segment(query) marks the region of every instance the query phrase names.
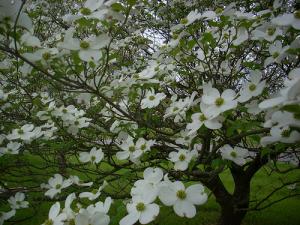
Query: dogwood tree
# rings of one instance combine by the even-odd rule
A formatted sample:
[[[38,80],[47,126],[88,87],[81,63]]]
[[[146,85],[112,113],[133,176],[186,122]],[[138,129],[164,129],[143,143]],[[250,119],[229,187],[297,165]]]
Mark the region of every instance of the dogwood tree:
[[[224,225],[239,225],[248,211],[268,207],[264,203],[273,193],[290,184],[296,185],[300,180],[285,181],[269,195],[262,199],[250,202],[250,185],[252,177],[267,164],[275,172],[286,173],[299,167],[300,115],[300,35],[300,8],[293,0],[257,1],[192,1],[168,0],[164,1],[108,0],[66,1],[0,0],[0,118],[1,204],[0,224],[15,220],[20,209],[28,208],[26,219],[31,220],[41,202],[50,202],[48,218],[44,218],[43,225],[106,225],[113,221],[122,225],[151,223],[159,215],[161,206],[169,206],[179,217],[191,218],[196,215],[198,206],[205,204],[211,192],[221,207],[219,224]],[[227,190],[219,175],[228,169],[233,177],[234,189],[232,193]],[[126,204],[127,212],[117,222],[109,209],[115,204]],[[283,156],[297,164],[286,171],[282,171],[276,164]],[[292,192],[287,197],[291,197],[300,193]]]

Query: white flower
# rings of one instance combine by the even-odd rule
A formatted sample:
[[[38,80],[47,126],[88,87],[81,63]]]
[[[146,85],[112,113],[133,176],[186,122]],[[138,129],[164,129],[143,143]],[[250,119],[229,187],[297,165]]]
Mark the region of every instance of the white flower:
[[[175,140],[176,144],[182,144],[180,145],[190,146],[193,140],[197,135],[196,133],[190,134],[188,130],[181,130],[180,133],[180,137]]]
[[[247,101],[253,97],[255,97],[261,94],[265,86],[265,80],[263,81],[261,81],[261,72],[257,70],[253,71],[250,71],[250,82],[248,82],[245,84],[240,92],[240,95],[237,100],[242,103]]]
[[[11,196],[8,200],[9,203],[11,208],[13,209],[28,208],[28,203],[29,205],[28,201],[24,201],[25,199],[25,194],[21,192],[18,192],[14,195],[16,196]]]
[[[73,182],[69,179],[64,180],[64,178],[59,174],[55,174],[54,177],[51,177],[48,182],[47,188],[50,190],[46,191],[45,195],[51,197],[49,198],[53,198],[56,194],[60,193],[63,188],[69,187],[72,183]]]
[[[227,111],[227,110],[235,108],[237,105],[237,101],[235,100],[236,94],[233,90],[229,89],[226,89],[221,96],[219,92],[217,89],[213,88],[209,88],[203,90],[204,93],[202,97],[202,101],[200,105],[201,111],[206,111],[208,116],[215,117],[222,113],[223,112]]]
[[[244,165],[246,162],[245,158],[249,156],[249,154],[248,150],[240,147],[235,147],[233,148],[229,145],[227,144],[220,148],[220,151],[223,159],[226,159],[232,161],[236,164],[240,166]]]
[[[282,47],[282,45],[281,41],[278,40],[269,46],[269,52],[271,56],[267,58],[266,59],[264,63],[264,67],[266,67],[270,64],[275,62],[278,63],[279,63],[285,58],[286,54],[286,50],[290,47],[288,46]]]
[[[19,129],[14,129],[11,134],[7,135],[7,139],[11,140],[20,139],[25,141],[29,141],[31,139],[35,136],[35,133],[33,132],[34,126],[31,124],[25,124]]]
[[[0,225],[1,225],[7,220],[14,216],[16,214],[16,210],[14,209],[11,210],[7,212],[1,212],[0,210]]]
[[[92,182],[84,183],[83,181],[79,179],[79,177],[75,175],[71,175],[70,178],[71,181],[75,184],[79,186],[90,186],[94,183]]]
[[[134,184],[133,188],[131,190],[131,195],[134,197],[139,196],[143,199],[148,202],[153,202],[156,198],[158,194],[159,189],[159,185],[163,177],[163,173],[161,169],[160,168],[156,168],[148,167],[149,168],[145,169],[143,175],[144,179],[142,180],[137,180]]]
[[[249,37],[247,29],[244,27],[239,27],[237,31],[237,35],[236,36],[237,38],[233,41],[233,45],[237,46],[241,44],[246,41]]]
[[[293,13],[289,13],[278,16],[277,17],[272,19],[272,23],[273,23],[280,26],[291,26],[296,29],[299,30],[300,30],[300,11],[298,10]]]
[[[128,215],[121,219],[122,220],[118,223],[121,225],[132,225],[136,223],[138,220],[141,224],[145,224],[149,223],[155,219],[155,218],[159,213],[159,207],[156,203],[151,203],[139,197],[133,197],[132,202],[127,204],[126,206],[128,214]]]
[[[84,152],[80,153],[79,159],[80,161],[85,163],[87,162],[91,162],[92,164],[96,164],[100,162],[103,158],[104,157],[104,153],[103,153],[101,148],[99,149],[98,149],[95,147],[93,147],[90,152]]]
[[[247,108],[247,112],[251,114],[256,115],[260,113],[261,111],[262,113],[262,108],[261,110],[258,106],[258,100],[254,100],[244,106],[248,107]]]
[[[264,101],[259,104],[259,108],[264,109],[265,109],[280,105],[287,105],[296,103],[296,104],[300,102],[300,68],[295,68],[289,73],[289,77],[285,80],[285,88],[281,89],[278,96]]]
[[[68,220],[73,219],[74,219],[75,215],[75,213],[72,209],[71,206],[72,202],[76,199],[76,197],[75,193],[72,193],[68,195],[65,201],[65,206],[63,210],[63,212],[66,216]]]
[[[121,145],[118,146],[124,151],[120,151],[116,153],[116,157],[120,160],[123,160],[128,158],[128,156],[131,162],[137,163],[139,158],[143,153],[143,151],[135,146],[135,142],[134,144],[133,139],[131,136],[127,136],[129,137],[124,141],[123,141]]]
[[[65,221],[67,217],[65,213],[60,213],[60,204],[61,203],[57,202],[56,203],[52,205],[49,211],[48,220],[47,220],[42,224],[45,225],[49,225],[47,224],[56,225],[64,225],[64,221]]]
[[[141,107],[142,109],[149,108],[153,108],[159,105],[160,101],[166,98],[166,95],[163,93],[157,93],[156,95],[153,89],[150,90],[147,90],[145,97],[141,102]]]
[[[136,142],[135,146],[137,146],[135,147],[143,152],[143,153],[151,150],[151,148],[155,143],[155,141],[153,140],[148,140],[148,141],[143,138],[139,138]]]
[[[271,136],[268,136],[261,138],[260,143],[264,146],[277,142],[288,143],[295,143],[299,141],[300,141],[300,134],[299,132],[295,130],[291,130],[289,126],[285,126],[281,127],[279,126],[275,126],[271,128],[270,132]]]
[[[187,15],[186,20],[187,18],[187,23],[184,24],[187,26],[191,24],[195,21],[201,18],[201,13],[198,12],[198,10],[193,10],[195,11],[192,11]]]
[[[6,147],[0,147],[0,156],[2,156],[4,154],[18,154],[19,152],[19,150],[21,146],[21,144],[17,142],[9,142]]]
[[[299,127],[300,129],[300,119],[295,118],[294,114],[286,111],[277,111],[273,113],[270,120],[269,120],[264,123],[264,127],[268,127],[277,126],[281,127],[289,125],[290,126],[295,127]]]
[[[192,150],[192,151],[180,149],[176,152],[171,152],[169,155],[169,160],[175,163],[174,168],[175,170],[179,170],[183,171],[187,169],[190,162],[192,158],[197,156],[198,154],[196,150]]]
[[[215,117],[215,118],[210,115],[206,115],[203,113],[195,113],[191,115],[192,122],[190,123],[188,123],[186,129],[189,130],[189,134],[193,134],[194,133],[199,129],[201,128],[203,124],[208,128],[211,129],[218,129],[222,127],[222,123],[220,123],[220,117]]]
[[[59,45],[60,47],[65,49],[79,51],[79,58],[82,60],[87,62],[92,61],[99,61],[102,56],[100,49],[108,45],[110,41],[110,39],[107,34],[102,34],[98,36],[97,37],[93,36],[86,38],[83,40],[76,39],[72,37],[73,35],[73,30],[72,28],[67,31],[65,36],[64,38],[64,42]]]
[[[102,190],[107,186],[107,182],[105,180],[102,185],[97,189],[95,189],[91,192],[83,192],[79,194],[79,198],[87,198],[91,201],[97,199],[100,195]]]
[[[190,218],[194,217],[196,214],[196,207],[193,205],[199,205],[204,204],[207,200],[207,195],[204,191],[203,185],[199,184],[195,184],[190,186],[186,189],[183,183],[180,181],[170,182],[170,181],[161,187],[159,194],[159,198],[165,206],[173,206],[174,211],[178,216]]]
[[[76,215],[75,220],[75,225],[108,225],[110,221],[110,219],[108,215],[102,212],[93,212],[89,210],[85,209],[81,209],[79,213]]]
[[[275,37],[280,36],[283,34],[282,30],[278,27],[271,24],[265,24],[257,28],[253,31],[252,30],[252,35],[253,35],[252,39],[257,40],[264,39],[270,42],[272,42],[277,38]]]

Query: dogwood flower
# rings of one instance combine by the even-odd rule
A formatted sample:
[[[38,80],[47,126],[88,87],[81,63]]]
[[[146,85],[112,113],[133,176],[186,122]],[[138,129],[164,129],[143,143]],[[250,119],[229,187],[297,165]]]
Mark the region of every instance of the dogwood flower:
[[[99,149],[98,149],[95,147],[93,147],[90,152],[84,152],[80,153],[79,160],[84,163],[89,162],[91,162],[93,164],[97,164],[103,159],[104,155],[104,153],[103,153],[101,148]]]
[[[139,138],[136,142],[135,146],[137,146],[135,147],[143,152],[143,153],[151,150],[151,148],[155,143],[155,141],[153,140],[148,140],[148,141],[143,138]]]
[[[9,203],[11,208],[14,209],[28,208],[29,203],[27,202],[29,201],[25,201],[25,194],[21,192],[18,192],[14,195],[16,196],[11,196],[8,200]]]
[[[281,15],[280,15],[275,18],[274,18],[270,21],[273,21],[271,22],[279,26],[291,26],[297,30],[300,30],[300,11],[298,10],[296,10],[296,11],[292,13],[288,13]]]
[[[159,198],[164,205],[169,206],[173,206],[174,211],[178,216],[190,218],[194,217],[196,214],[196,209],[195,205],[199,205],[204,204],[207,200],[207,194],[204,192],[204,188],[202,184],[196,184],[192,185],[187,188],[185,188],[184,184],[180,181],[171,182],[169,181],[164,184],[166,185],[161,186],[159,194]]]
[[[218,129],[222,127],[222,123],[220,123],[220,117],[215,117],[215,118],[210,115],[206,115],[203,113],[195,113],[191,115],[192,122],[187,124],[186,129],[189,130],[189,134],[193,134],[194,133],[204,125],[208,128],[211,129]]]
[[[289,48],[289,46],[286,46],[282,47],[282,45],[281,41],[278,40],[269,46],[269,52],[271,56],[267,58],[266,59],[264,63],[264,67],[266,67],[274,62],[279,63],[286,57],[286,50],[290,49]]]
[[[283,127],[277,126],[275,126],[271,128],[270,132],[271,136],[262,137],[260,141],[260,142],[262,145],[263,146],[277,142],[288,143],[295,143],[299,141],[300,141],[300,134],[299,132],[295,130],[290,130],[292,129],[288,126],[281,126]]]
[[[28,140],[32,139],[35,135],[34,131],[33,133],[34,125],[30,124],[25,124],[19,129],[14,129],[11,134],[7,135],[7,139],[11,140],[20,139],[26,141],[30,141]]]
[[[159,93],[155,94],[155,91],[152,89],[146,91],[145,97],[141,102],[141,107],[142,109],[149,108],[153,108],[159,105],[160,101],[166,98],[166,95],[163,93]]]
[[[73,183],[79,186],[89,186],[93,185],[93,182],[89,182],[85,183],[81,180],[80,180],[78,176],[74,175],[72,175],[71,174],[70,179],[72,182]]]
[[[95,200],[96,199],[100,196],[102,190],[106,187],[108,183],[105,180],[102,185],[97,189],[95,189],[91,192],[83,192],[79,194],[79,198],[87,198],[91,201]]]
[[[237,146],[233,148],[229,145],[227,144],[220,148],[220,151],[223,159],[226,159],[232,161],[236,164],[240,166],[243,166],[246,162],[245,158],[248,156],[249,156],[249,154],[248,150]]]
[[[156,168],[148,167],[148,168],[144,170],[143,177],[145,179],[139,180],[137,180],[131,190],[131,194],[133,197],[140,196],[141,199],[143,199],[148,202],[153,202],[156,198],[158,194],[159,190],[159,186],[161,181],[163,177],[163,172],[160,168]]]
[[[72,181],[69,179],[65,179],[59,174],[55,174],[54,177],[51,177],[48,182],[48,185],[46,185],[46,189],[47,188],[50,190],[46,191],[45,195],[51,197],[49,198],[53,198],[56,194],[61,193],[61,190],[68,187],[72,184]]]
[[[5,154],[18,154],[19,152],[19,150],[21,146],[21,144],[17,142],[9,142],[6,147],[0,147],[0,156],[4,155]]]
[[[283,33],[282,29],[279,28],[279,27],[266,23],[268,24],[264,24],[261,26],[252,31],[252,39],[257,40],[257,39],[259,40],[264,39],[268,41],[268,42],[272,42],[278,37],[276,36],[281,36]]]
[[[57,202],[56,203],[52,205],[49,211],[48,218],[42,225],[50,225],[48,224],[55,225],[64,225],[64,221],[65,221],[67,217],[65,213],[60,213],[60,204],[61,203]]]
[[[240,96],[237,99],[238,101],[242,103],[247,101],[253,97],[255,97],[261,94],[265,86],[265,80],[263,81],[261,81],[261,72],[257,70],[250,72],[250,82],[248,82],[245,84],[240,92]]]
[[[176,144],[179,144],[184,145],[188,147],[190,146],[193,140],[197,135],[196,133],[191,134],[187,131],[189,130],[181,130],[179,135],[181,135],[175,140]]]
[[[145,200],[139,197],[134,197],[131,202],[126,205],[128,215],[121,219],[122,220],[118,223],[121,225],[132,225],[136,223],[138,220],[141,224],[145,224],[149,223],[155,219],[155,218],[159,213],[159,206],[156,204]]]
[[[81,209],[79,213],[76,215],[75,220],[75,225],[108,225],[110,221],[110,219],[108,215],[102,212],[91,212],[90,210],[86,209]]]
[[[66,215],[66,219],[69,220],[74,219],[76,213],[72,210],[71,206],[72,202],[76,199],[76,197],[75,193],[72,193],[68,195],[65,201],[65,206],[62,212]]]
[[[14,216],[15,216],[16,212],[16,211],[17,210],[13,209],[7,212],[1,212],[0,210],[0,225],[1,225],[7,220],[8,220]]]
[[[227,111],[227,110],[235,108],[237,105],[237,100],[235,100],[236,94],[233,90],[229,89],[226,89],[220,96],[220,92],[215,88],[207,88],[209,89],[204,89],[203,92],[202,101],[200,105],[201,111],[206,111],[208,116],[215,117],[222,113],[223,112]]]
[[[196,150],[188,151],[190,150],[188,150],[181,149],[176,152],[170,152],[169,155],[169,160],[175,163],[174,168],[175,170],[179,170],[183,171],[187,169],[190,162],[192,158],[197,156],[198,154]]]
[[[137,163],[139,158],[143,153],[144,152],[140,149],[139,149],[136,147],[132,137],[131,136],[127,136],[129,137],[124,141],[123,141],[121,145],[118,146],[124,151],[120,151],[116,153],[116,157],[120,160],[123,160],[128,158],[129,157],[131,162]]]
[[[70,50],[79,51],[79,58],[82,60],[87,62],[92,61],[99,61],[102,56],[102,54],[100,50],[101,49],[109,44],[110,40],[109,36],[106,34],[102,34],[98,36],[91,36],[82,40],[77,39],[72,37],[73,35],[74,30],[72,28],[67,31],[63,42],[58,46],[64,49]]]

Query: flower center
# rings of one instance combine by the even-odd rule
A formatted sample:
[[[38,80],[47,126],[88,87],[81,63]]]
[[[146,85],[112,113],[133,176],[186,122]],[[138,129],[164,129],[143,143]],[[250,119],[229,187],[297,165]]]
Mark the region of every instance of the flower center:
[[[249,85],[249,90],[252,91],[254,91],[256,89],[256,85],[252,83]]]
[[[130,152],[134,152],[135,150],[135,146],[130,146],[129,149]]]
[[[179,108],[178,107],[174,107],[173,110],[173,112],[177,111]]]
[[[97,189],[93,189],[92,192],[94,195],[97,194],[98,190]]]
[[[281,134],[282,137],[289,137],[291,132],[290,133],[290,129],[286,129],[282,131]]]
[[[46,60],[50,59],[51,55],[49,52],[46,52],[42,54],[43,59]]]
[[[224,99],[220,97],[215,100],[215,105],[219,107],[223,105],[224,103]]]
[[[91,160],[92,162],[96,160],[96,157],[95,156],[91,156]]]
[[[146,148],[146,144],[142,144],[144,145],[141,145],[141,150],[145,150]]]
[[[61,184],[57,184],[55,187],[56,189],[60,189],[62,187]]]
[[[176,194],[179,199],[184,200],[186,197],[186,192],[183,190],[179,190],[179,192],[178,190]]]
[[[18,132],[18,134],[24,134],[24,131],[21,129],[19,129]]]
[[[199,116],[199,120],[202,122],[206,120],[207,120],[207,119],[204,114],[202,114]]]
[[[86,7],[80,9],[81,14],[86,15],[90,15],[91,14],[91,10],[88,8],[84,8]]]
[[[231,155],[234,159],[235,158],[237,157],[237,153],[233,151],[230,153],[230,157]]]
[[[271,27],[270,26],[267,30],[267,34],[270,36],[271,36],[275,33],[276,29],[277,28]]]
[[[188,23],[188,19],[186,18],[182,18],[184,19],[181,19],[180,23],[183,24],[187,24]]]
[[[151,95],[150,97],[149,95],[149,100],[153,101],[155,98],[155,96]]]
[[[179,157],[179,158],[180,161],[184,161],[186,158],[187,157],[183,154],[182,153]]]
[[[300,19],[300,10],[298,10],[294,12],[294,17],[298,19]]]
[[[280,54],[278,52],[274,52],[272,56],[273,58],[277,58]]]
[[[80,47],[83,49],[85,49],[89,48],[90,44],[86,41],[81,41],[80,43]]]
[[[141,202],[139,202],[136,206],[137,211],[140,211],[141,212],[145,210],[145,204]]]
[[[64,109],[61,111],[65,114],[69,111],[66,109]]]
[[[75,121],[74,124],[78,126],[80,124],[79,121]]]

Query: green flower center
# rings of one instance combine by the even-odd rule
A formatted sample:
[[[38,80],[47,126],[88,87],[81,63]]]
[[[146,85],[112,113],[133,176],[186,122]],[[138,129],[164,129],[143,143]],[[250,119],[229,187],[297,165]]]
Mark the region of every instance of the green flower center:
[[[249,90],[252,91],[254,91],[256,89],[256,85],[252,83],[249,85]]]
[[[69,111],[66,109],[64,109],[61,111],[65,114]]]
[[[18,132],[18,134],[24,134],[24,131],[21,129],[19,129]]]
[[[89,43],[85,41],[81,41],[80,43],[80,47],[83,49],[85,49],[89,48],[90,44]]]
[[[237,157],[237,153],[233,151],[230,153],[230,157],[231,155],[234,159],[235,158]]]
[[[215,100],[215,105],[219,107],[223,105],[224,103],[224,99],[220,97]]]
[[[98,189],[93,189],[92,192],[95,196],[96,193],[97,195]]]
[[[289,137],[291,132],[290,129],[286,129],[282,131],[281,134],[282,137]]]
[[[298,19],[300,19],[300,10],[298,10],[294,12],[294,17]]]
[[[178,107],[174,107],[173,110],[173,112],[177,111],[179,108]]]
[[[144,145],[141,145],[141,150],[145,150],[146,148],[146,144],[142,144]]]
[[[56,189],[60,189],[62,187],[61,184],[57,184],[55,187]]]
[[[176,195],[179,199],[184,200],[186,197],[186,192],[184,190],[181,190],[177,191]]]
[[[79,121],[75,121],[74,123],[75,125],[79,125],[80,124]]]
[[[69,221],[69,225],[75,225],[75,221],[76,220],[72,219]]]
[[[141,212],[145,210],[145,204],[141,202],[139,202],[136,206],[137,211],[140,211]]]
[[[275,33],[276,29],[277,28],[271,27],[270,26],[267,30],[267,34],[270,36],[271,36]]]
[[[275,58],[277,58],[280,54],[278,52],[274,52],[276,53],[273,53],[272,57]]]
[[[149,95],[149,100],[153,101],[155,98],[155,96],[151,95],[150,97]]]
[[[207,119],[204,114],[202,114],[199,116],[199,120],[202,122],[206,120],[207,120]]]
[[[135,146],[130,146],[129,149],[130,152],[134,152],[135,150]]]
[[[80,9],[81,14],[86,15],[90,15],[91,14],[91,10],[88,8],[84,8],[86,7]]]
[[[184,18],[180,20],[180,23],[183,24],[187,24],[188,23],[188,19],[186,18]]]
[[[186,158],[187,157],[183,154],[182,153],[179,157],[179,158],[180,161],[184,161]]]
[[[52,55],[48,52],[46,52],[42,54],[43,59],[45,60],[49,60],[51,56]]]
[[[92,162],[96,160],[96,157],[94,156],[92,156],[91,159]]]

